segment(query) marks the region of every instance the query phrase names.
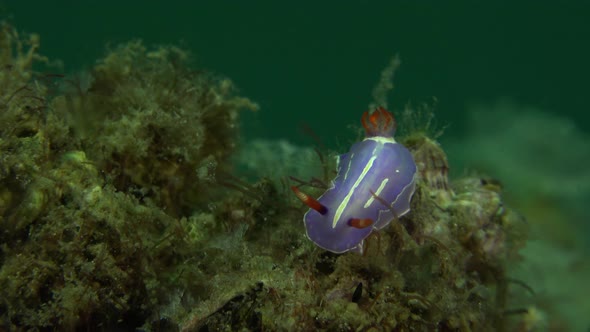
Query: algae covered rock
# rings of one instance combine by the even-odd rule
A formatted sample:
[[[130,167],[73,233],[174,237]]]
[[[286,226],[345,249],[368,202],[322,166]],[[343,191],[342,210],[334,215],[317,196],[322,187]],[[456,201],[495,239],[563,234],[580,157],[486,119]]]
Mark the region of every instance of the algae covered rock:
[[[273,142],[259,142],[233,155],[238,139],[237,116],[241,108],[256,109],[255,103],[237,95],[230,81],[201,70],[191,70],[188,53],[175,47],[148,48],[137,40],[114,48],[92,68],[74,77],[33,72],[32,62],[44,59],[36,54],[39,38],[23,39],[7,24],[0,39],[2,61],[0,107],[0,330],[69,330],[224,331],[253,330],[290,331],[501,330],[510,326],[504,313],[513,308],[507,266],[516,261],[526,238],[526,222],[503,203],[500,182],[474,177],[450,181],[447,177],[449,165],[443,148],[426,132],[411,131],[404,140],[417,162],[421,174],[410,213],[369,241],[365,255],[350,254],[338,255],[323,251],[306,238],[301,220],[305,211],[286,188],[287,175],[310,176],[318,183],[334,171],[327,157],[307,169],[299,169],[302,156],[314,156],[314,150]],[[251,185],[232,173],[232,156],[258,182]]]
[[[76,77],[34,72],[34,60],[46,60],[37,54],[39,36],[21,38],[14,28],[4,23],[0,37],[1,50],[0,145],[0,328],[11,330],[64,330],[138,327],[157,319],[159,306],[170,301],[169,295],[182,291],[189,302],[201,295],[207,281],[197,263],[186,265],[187,261],[197,262],[200,244],[215,227],[209,214],[201,212],[216,194],[211,184],[215,173],[231,168],[227,162],[237,140],[237,112],[244,108],[256,109],[256,104],[235,95],[231,81],[189,68],[187,53],[174,47],[161,47],[150,51],[138,41],[119,46],[87,72]]]
[[[202,189],[208,183],[196,169],[213,165],[221,170],[227,170],[226,161],[235,147],[237,136],[237,111],[245,108],[256,109],[256,105],[247,99],[235,96],[233,84],[227,79],[217,79],[207,72],[192,70],[187,67],[188,55],[183,50],[173,47],[163,47],[149,51],[138,40],[118,47],[98,62],[90,72],[79,76],[77,80],[65,86],[74,92],[56,100],[55,107],[61,110],[64,116],[71,119],[74,134],[79,144],[97,164],[117,189],[123,191],[133,191],[142,199],[150,199],[173,215],[186,215],[198,204],[209,199]]]
[[[378,237],[368,239],[365,256],[352,253],[340,255],[329,253],[313,245],[304,235],[302,220],[305,209],[280,211],[274,218],[290,221],[274,224],[269,236],[261,230],[258,238],[245,239],[245,249],[239,253],[242,262],[238,280],[225,272],[216,274],[215,279],[218,286],[213,292],[212,301],[196,306],[182,326],[185,331],[217,330],[338,331],[389,331],[399,329],[431,330],[492,331],[510,330],[519,323],[519,319],[504,314],[520,304],[512,296],[526,284],[511,279],[507,268],[520,260],[519,251],[526,242],[527,224],[521,216],[503,203],[500,183],[490,179],[471,176],[452,181],[447,178],[448,163],[443,148],[423,132],[416,132],[401,141],[407,141],[417,163],[421,163],[417,190],[412,202],[411,213],[380,232]],[[290,146],[279,156],[297,155]],[[250,163],[256,163],[256,154],[244,156]],[[297,199],[278,196],[275,200],[284,199],[295,203]]]

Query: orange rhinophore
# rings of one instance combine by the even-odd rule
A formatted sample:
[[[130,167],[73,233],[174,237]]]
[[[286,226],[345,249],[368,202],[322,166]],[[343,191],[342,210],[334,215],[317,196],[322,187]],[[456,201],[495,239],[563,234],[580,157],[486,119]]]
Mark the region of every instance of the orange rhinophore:
[[[348,221],[348,225],[355,228],[360,229],[362,229],[373,225],[373,220],[369,218],[362,218],[364,219],[357,218],[353,218]]]
[[[299,190],[300,189],[296,186],[292,186],[291,188],[292,190],[299,199],[311,208],[324,216],[327,212],[327,208],[312,197],[306,194]]]

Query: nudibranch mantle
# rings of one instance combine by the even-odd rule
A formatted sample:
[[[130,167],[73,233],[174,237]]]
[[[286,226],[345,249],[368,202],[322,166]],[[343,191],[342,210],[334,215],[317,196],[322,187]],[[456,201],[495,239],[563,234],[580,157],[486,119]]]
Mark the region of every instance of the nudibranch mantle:
[[[311,208],[304,216],[304,222],[308,238],[321,248],[336,253],[355,251],[362,253],[364,240],[374,231],[382,229],[395,219],[409,212],[411,199],[415,191],[416,165],[410,152],[402,145],[396,142],[393,136],[395,129],[395,121],[392,115],[381,106],[370,113],[366,111],[361,119],[367,136],[360,142],[355,143],[348,152],[338,157],[337,174],[329,189],[316,200],[293,187],[297,196]]]

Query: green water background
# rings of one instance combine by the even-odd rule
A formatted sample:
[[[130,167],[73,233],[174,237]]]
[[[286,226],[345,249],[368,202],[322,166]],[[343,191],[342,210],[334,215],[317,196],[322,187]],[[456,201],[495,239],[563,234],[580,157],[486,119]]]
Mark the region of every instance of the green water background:
[[[466,113],[471,103],[491,103],[504,96],[518,103],[566,115],[586,131],[590,131],[587,109],[588,79],[590,75],[590,3],[583,1],[519,1],[515,2],[469,1],[462,2],[414,1],[192,1],[7,1],[3,2],[3,16],[8,16],[21,31],[40,33],[42,40],[41,54],[65,61],[65,72],[75,72],[92,64],[105,53],[105,46],[141,37],[147,44],[179,44],[194,52],[198,64],[232,78],[243,93],[260,104],[262,112],[243,115],[245,137],[285,138],[297,143],[311,143],[298,127],[302,122],[308,123],[331,147],[346,148],[355,135],[347,126],[357,125],[360,115],[371,100],[371,92],[380,72],[394,54],[399,53],[403,63],[395,78],[396,88],[390,96],[390,107],[400,110],[408,102],[417,104],[437,99],[436,113],[440,123],[451,124],[445,135],[458,135],[466,129]]]

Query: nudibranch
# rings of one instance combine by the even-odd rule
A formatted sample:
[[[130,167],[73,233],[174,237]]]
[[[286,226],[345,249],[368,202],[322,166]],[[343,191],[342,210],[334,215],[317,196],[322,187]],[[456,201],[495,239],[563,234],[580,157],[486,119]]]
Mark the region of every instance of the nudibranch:
[[[330,187],[317,200],[301,191],[298,186],[291,187],[300,200],[310,207],[303,218],[308,238],[321,248],[336,253],[343,253],[349,251],[363,252],[364,240],[373,232],[382,229],[396,219],[409,212],[411,199],[414,193],[417,167],[410,152],[393,138],[396,127],[396,123],[392,114],[382,107],[378,107],[371,112],[363,112],[362,123],[366,134],[363,140],[354,144],[348,153],[338,156],[337,174]]]

